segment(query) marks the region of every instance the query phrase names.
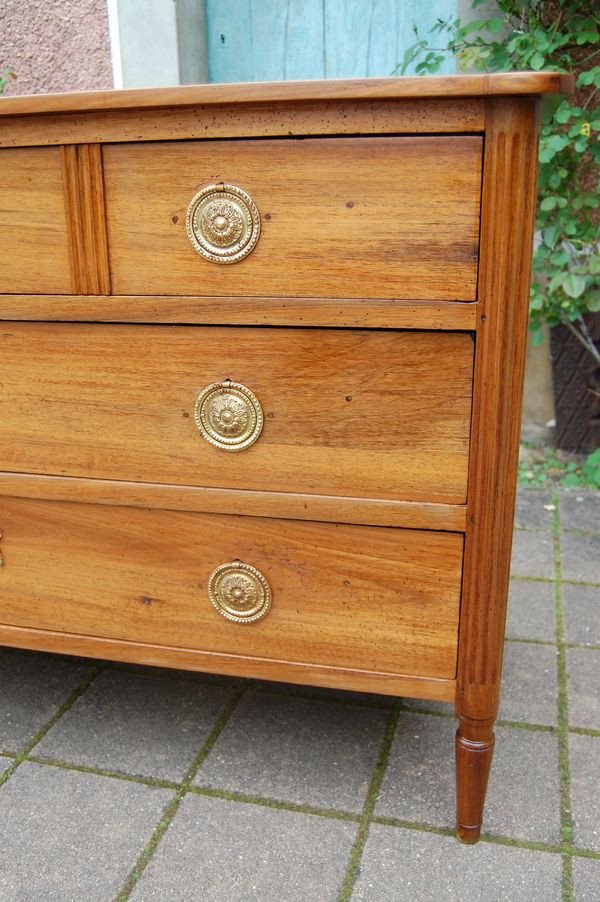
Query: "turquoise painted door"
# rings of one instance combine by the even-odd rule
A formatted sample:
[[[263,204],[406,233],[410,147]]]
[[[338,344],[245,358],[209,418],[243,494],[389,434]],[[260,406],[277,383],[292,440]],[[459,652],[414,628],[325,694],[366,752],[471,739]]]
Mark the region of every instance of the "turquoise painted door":
[[[206,0],[206,14],[209,82],[236,82],[299,79],[380,76],[391,75],[402,59],[404,52],[415,40],[413,25],[417,25],[421,34],[425,35],[438,18],[456,17],[457,0],[433,0],[431,5],[419,0]],[[440,71],[455,72],[454,61],[449,57]]]

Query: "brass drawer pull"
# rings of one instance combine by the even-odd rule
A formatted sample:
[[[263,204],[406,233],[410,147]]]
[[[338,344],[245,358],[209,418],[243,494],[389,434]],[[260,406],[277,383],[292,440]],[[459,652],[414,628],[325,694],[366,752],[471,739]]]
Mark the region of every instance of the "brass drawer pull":
[[[231,381],[210,384],[203,389],[196,400],[194,414],[196,425],[204,439],[217,448],[229,451],[240,451],[252,445],[260,436],[264,421],[262,407],[257,397],[244,385]]]
[[[258,208],[250,196],[239,187],[222,183],[205,187],[192,198],[187,211],[186,220],[187,235],[195,251],[209,261],[221,264],[229,264],[237,262],[251,253],[258,241],[261,226]]]
[[[241,623],[251,623],[263,618],[269,611],[272,599],[271,590],[266,579],[259,570],[240,561],[233,561],[218,566],[209,577],[208,592],[210,601],[219,614],[232,622]]]

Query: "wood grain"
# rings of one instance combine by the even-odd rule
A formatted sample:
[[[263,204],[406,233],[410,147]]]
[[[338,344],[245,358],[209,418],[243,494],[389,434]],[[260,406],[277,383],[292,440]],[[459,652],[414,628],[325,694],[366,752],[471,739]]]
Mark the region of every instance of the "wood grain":
[[[131,296],[6,295],[2,300],[0,320],[153,323],[279,326],[305,326],[392,329],[453,330],[475,330],[477,315],[477,303],[455,302],[410,301],[398,299],[280,298],[238,297],[217,298],[203,297]]]
[[[301,141],[172,142],[168,143],[108,145],[103,150],[112,282],[114,294],[145,294],[360,297],[471,301],[475,298],[479,221],[482,143],[480,137],[442,137],[428,138],[386,138],[308,139]],[[186,236],[185,219],[188,205],[201,186],[222,182],[238,185],[250,194],[261,212],[261,235],[255,250],[241,262],[223,267],[197,255]]]
[[[262,492],[225,488],[221,489],[182,485],[178,486],[150,483],[49,476],[0,472],[0,495],[17,497],[143,507],[211,513],[238,514],[294,519],[452,531],[464,531],[466,506],[459,505],[396,501],[385,499],[367,499],[284,492]]]
[[[493,723],[498,709],[517,473],[537,172],[537,105],[529,99],[489,100],[483,190],[481,265],[479,291],[481,309],[476,342],[472,452],[470,462],[466,537],[456,709],[460,719],[458,742],[458,830],[467,843],[478,839],[487,777],[483,765],[489,769],[493,739]]]
[[[463,537],[455,534],[319,523],[234,517],[3,498],[0,514],[5,564],[1,571],[0,622],[5,624],[210,651],[322,665],[427,677],[453,679],[455,674]],[[243,625],[228,622],[212,608],[207,595],[208,578],[217,565],[238,559],[258,568],[268,580],[273,596],[272,608],[263,620]]]
[[[416,134],[482,132],[484,122],[483,103],[480,99],[414,100],[382,100],[287,103],[231,103],[219,106],[198,104],[152,109],[131,109],[24,116],[0,116],[0,146],[76,143],[98,143],[179,140],[202,140],[278,136],[381,134]],[[0,101],[0,112],[6,99]]]
[[[106,216],[102,164],[102,147],[98,144],[89,144],[78,147],[78,155],[80,163],[80,186],[83,215],[83,236],[88,272],[87,293],[94,295],[111,293],[108,254],[108,243],[106,229]]]
[[[4,391],[0,396],[0,469],[9,471],[206,486],[462,504],[465,500],[471,405],[473,344],[470,334],[460,333],[200,327],[11,323],[0,328]],[[193,419],[196,398],[204,386],[227,379],[243,383],[256,394],[264,410],[264,428],[258,441],[248,449],[234,454],[211,447],[200,435]]]
[[[59,148],[18,149],[0,149],[0,228],[2,236],[2,252],[0,256],[0,293],[69,293],[71,289],[71,276],[68,252],[67,221],[63,193],[61,159]]]
[[[410,99],[443,98],[446,103],[454,97],[472,97],[504,95],[558,93],[573,92],[574,76],[552,72],[510,72],[510,73],[454,75],[419,77],[292,81],[284,82],[209,85],[40,95],[3,98],[0,104],[0,115],[81,112],[124,109],[152,109],[197,105],[219,105],[227,103],[275,103],[284,102],[345,100]]]
[[[77,634],[0,625],[0,644],[11,647],[29,649],[130,663],[252,678],[362,692],[371,692],[393,696],[428,699],[447,702],[453,701],[456,680],[435,679],[382,673],[352,669],[261,658],[251,655],[206,652],[163,645],[102,638]]]
[[[61,147],[61,158],[69,240],[69,254],[72,278],[72,290],[73,294],[110,294],[110,283],[102,168],[101,149],[99,145],[88,145],[80,146],[67,144]]]

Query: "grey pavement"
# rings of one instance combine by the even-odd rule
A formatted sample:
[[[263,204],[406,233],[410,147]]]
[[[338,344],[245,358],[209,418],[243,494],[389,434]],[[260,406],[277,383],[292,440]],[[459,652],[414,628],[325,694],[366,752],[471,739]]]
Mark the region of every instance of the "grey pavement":
[[[454,839],[454,718],[451,705],[204,675],[0,649],[0,902],[291,902],[433,902],[484,898],[490,902],[598,902],[600,892],[600,493],[520,491],[518,496],[502,700],[482,841],[470,848]]]

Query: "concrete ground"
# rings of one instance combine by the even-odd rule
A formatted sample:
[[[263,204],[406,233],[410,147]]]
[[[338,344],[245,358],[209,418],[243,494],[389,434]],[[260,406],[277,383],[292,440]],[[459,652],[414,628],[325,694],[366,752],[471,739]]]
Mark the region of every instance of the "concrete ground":
[[[453,715],[447,705],[229,679],[4,650],[0,653],[0,902],[251,902],[404,902],[468,900],[494,902],[599,901],[600,891],[600,494],[520,491],[506,651],[505,684],[482,842],[470,848],[454,840]]]

